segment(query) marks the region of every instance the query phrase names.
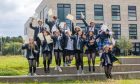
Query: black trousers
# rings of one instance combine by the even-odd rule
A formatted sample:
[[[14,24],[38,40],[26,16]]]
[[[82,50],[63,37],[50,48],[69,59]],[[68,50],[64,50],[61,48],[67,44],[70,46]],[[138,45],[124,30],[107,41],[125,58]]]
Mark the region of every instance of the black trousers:
[[[112,78],[111,69],[112,71],[112,64],[107,64],[109,65],[104,66],[104,71],[107,78]]]
[[[36,61],[38,67],[39,65],[40,52],[41,42],[39,38],[37,37],[36,36],[35,40],[39,49],[39,51],[36,55]]]
[[[80,66],[81,66],[82,71],[83,69],[83,65],[84,67],[83,62],[83,53],[80,51],[76,51],[75,55],[76,63],[76,67],[78,71]]]
[[[50,68],[51,60],[52,56],[52,52],[50,51],[45,51],[47,52],[43,52],[43,59],[44,71],[47,71],[48,70],[49,72]],[[46,65],[46,63],[47,63],[47,64]]]
[[[96,57],[94,52],[89,52],[87,55],[88,59],[89,71],[91,71],[91,63],[92,61],[93,69],[93,73],[95,70],[95,61]]]
[[[54,50],[55,60],[57,66],[60,66],[61,64],[61,56],[63,55],[62,51],[58,50]]]
[[[28,59],[29,69],[29,73],[34,74],[32,73],[36,73],[36,59]]]

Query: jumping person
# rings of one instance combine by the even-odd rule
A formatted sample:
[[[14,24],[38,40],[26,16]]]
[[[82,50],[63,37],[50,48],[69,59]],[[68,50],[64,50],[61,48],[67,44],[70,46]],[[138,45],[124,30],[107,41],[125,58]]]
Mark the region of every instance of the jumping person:
[[[111,79],[112,77],[111,71],[113,66],[113,62],[118,61],[118,59],[112,55],[113,54],[109,52],[109,46],[107,45],[104,46],[104,51],[100,59],[101,61],[101,66],[105,67],[104,68],[105,74],[107,78]]]
[[[91,31],[94,32],[95,37],[98,33],[98,31],[95,27],[95,24],[92,20],[88,26],[88,24],[84,18],[81,18],[81,19],[85,25],[86,26],[85,33],[87,33]]]
[[[64,45],[68,42],[66,41],[67,37],[66,39],[67,35],[66,37],[66,31],[70,31],[70,29],[65,21],[64,23],[63,21],[64,25],[65,26],[60,27],[62,26],[60,26],[59,30],[61,34],[62,38],[62,42],[61,42],[63,45],[62,44],[63,54],[64,52],[63,57],[63,66],[64,66],[68,65],[66,63],[66,55],[65,57],[66,53],[65,55],[65,49],[66,45]]]
[[[59,70],[57,71],[62,72],[62,70],[60,66],[61,66],[61,56],[63,56],[63,50],[62,46],[63,44],[62,40],[63,40],[59,30],[55,31],[54,34],[53,38],[54,44],[54,52],[56,64],[55,70]]]
[[[100,58],[103,52],[103,46],[108,45],[112,44],[111,43],[110,41],[110,37],[109,30],[108,29],[104,30],[106,31],[100,30],[100,33],[97,35],[95,40],[97,41],[98,38],[98,41],[97,43],[98,45],[99,54]]]
[[[88,36],[87,37],[87,42],[86,47],[87,45],[86,53],[88,58],[89,72],[91,72],[91,61],[93,66],[92,71],[95,72],[95,62],[96,56],[97,46],[98,48],[96,41],[95,40],[94,33],[91,31],[90,31]]]
[[[67,65],[70,66],[72,59],[73,61],[74,51],[74,39],[71,34],[71,31],[67,30],[65,31],[64,40],[65,40],[64,45],[64,50],[65,48],[64,52],[64,56],[66,57],[64,57],[66,61],[64,62],[66,62],[65,65],[66,67]]]
[[[74,35],[74,39],[75,37],[74,42],[74,46],[75,56],[76,62],[77,74],[83,73],[81,74],[85,73],[83,71],[84,64],[83,63],[83,56],[85,41],[86,37],[84,35],[82,31],[77,31],[77,34]],[[81,71],[80,73],[79,68],[81,65]]]
[[[43,32],[44,28],[43,26],[43,22],[40,20],[38,20],[38,26],[34,27],[33,28],[32,23],[34,19],[35,18],[32,18],[32,22],[30,24],[30,28],[34,30],[34,41],[36,42],[39,49],[40,50],[41,42],[39,38],[38,39],[38,34],[42,32]],[[36,58],[37,59],[36,63],[37,61],[37,67],[39,67],[39,60],[40,52],[41,51],[39,51]]]
[[[59,27],[59,20],[55,15],[54,17],[53,15],[52,20],[46,19],[45,22],[49,27],[50,28],[50,32],[52,32],[52,29],[55,24],[58,29]]]
[[[43,36],[44,40],[40,43],[42,43],[42,49],[43,59],[44,71],[45,73],[49,73],[50,71],[50,67],[52,55],[53,45],[53,40],[50,35],[50,33],[46,30],[43,31]],[[46,64],[47,61],[47,66]]]
[[[36,74],[36,55],[39,51],[39,50],[38,46],[34,43],[34,40],[30,38],[29,41],[29,43],[25,44],[23,44],[22,49],[25,49],[27,53],[26,52],[26,57],[28,61],[29,67],[29,76],[37,75]]]

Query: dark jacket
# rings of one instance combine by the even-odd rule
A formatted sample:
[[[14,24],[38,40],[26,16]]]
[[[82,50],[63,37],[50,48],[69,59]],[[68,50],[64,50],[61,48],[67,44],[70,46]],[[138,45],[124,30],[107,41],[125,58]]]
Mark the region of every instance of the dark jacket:
[[[85,33],[88,34],[90,26],[89,26],[85,20],[86,19],[82,19],[82,20],[85,25]],[[95,27],[94,29],[94,35],[97,35],[98,33],[98,31]]]
[[[97,35],[96,38],[97,40],[98,38],[102,41],[100,42],[104,42],[105,39],[110,38],[110,35],[109,34],[105,34],[105,32],[101,32],[103,33]]]
[[[58,37],[56,36],[54,36],[52,37],[53,41],[53,46],[56,46],[57,45]],[[60,45],[63,50],[63,44],[64,46],[63,41],[63,39],[61,35],[59,42],[60,40]]]
[[[41,45],[42,47],[42,53],[44,53],[49,50],[46,50],[47,45],[50,50],[48,51],[52,52],[53,48],[53,43],[48,44],[46,38],[45,40],[45,36],[44,39]]]
[[[38,28],[38,27],[34,27],[32,26],[32,23],[30,23],[30,28],[34,30],[34,40],[37,41],[38,34],[40,33],[45,29],[44,27]],[[39,30],[39,29],[41,29]],[[40,32],[39,32],[40,31]]]
[[[82,38],[80,36],[79,41],[79,43],[78,43],[80,47],[80,51],[83,52],[85,44],[86,44],[86,41]],[[78,35],[74,35],[73,37],[74,41],[74,50],[77,50],[77,47]]]
[[[90,40],[95,39],[94,37],[90,37],[88,36],[86,41],[87,43],[86,42],[87,50],[88,51],[96,52],[97,50],[97,48],[98,46],[96,41],[94,41],[93,45],[90,44]]]
[[[29,57],[33,54],[34,58],[36,58],[36,54],[40,53],[39,52],[39,49],[37,45],[35,45],[35,49],[34,50],[29,48],[29,44],[26,44],[22,46],[22,49],[26,49],[26,58],[29,59]],[[32,51],[32,54],[31,53]]]
[[[105,63],[107,59],[106,55],[108,55],[109,58],[111,62],[112,65],[113,63],[114,62],[118,60],[112,53],[109,52],[107,53],[104,52],[101,57],[100,60],[102,61],[103,59],[102,65],[105,66]]]
[[[59,30],[59,20],[54,21],[50,21],[47,19],[46,18],[45,22],[49,27],[50,28],[50,32],[51,32],[54,25],[56,25],[56,26]]]

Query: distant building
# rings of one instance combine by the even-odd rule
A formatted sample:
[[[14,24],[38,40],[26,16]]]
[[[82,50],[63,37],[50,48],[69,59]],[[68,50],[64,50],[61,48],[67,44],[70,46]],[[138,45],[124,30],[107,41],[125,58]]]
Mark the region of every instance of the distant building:
[[[48,9],[51,8],[54,10],[54,14],[57,15],[61,22],[62,21],[66,21],[70,26],[71,24],[71,22],[64,17],[66,17],[68,13],[70,13],[75,16],[76,20],[75,21],[75,25],[82,26],[80,27],[84,28],[84,25],[80,19],[79,21],[81,11],[86,17],[87,22],[90,22],[92,19],[96,24],[96,28],[100,28],[100,24],[106,22],[110,25],[115,34],[114,33],[114,38],[117,39],[121,37],[122,36],[124,36],[130,39],[134,45],[133,51],[136,52],[140,52],[140,5],[140,1],[138,0],[43,0],[37,8],[36,11],[37,15],[38,13],[38,18],[39,18],[45,21],[46,16],[47,18],[47,14],[46,14]],[[30,33],[25,23],[25,34],[29,35],[31,32]],[[28,26],[28,21],[27,24]]]

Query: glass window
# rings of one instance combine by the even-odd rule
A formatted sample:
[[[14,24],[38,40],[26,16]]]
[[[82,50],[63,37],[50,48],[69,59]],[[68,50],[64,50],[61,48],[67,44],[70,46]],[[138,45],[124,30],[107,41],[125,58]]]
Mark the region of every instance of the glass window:
[[[112,5],[112,20],[121,20],[120,11],[120,5]]]
[[[84,32],[85,30],[85,24],[83,23],[76,23],[76,27],[77,26],[81,27]]]
[[[71,28],[71,21],[66,18],[67,15],[71,13],[71,5],[69,4],[58,4],[57,7],[58,19],[59,17],[60,22],[66,22],[69,27]]]
[[[112,30],[114,33],[113,37],[115,38],[113,39],[119,39],[121,36],[121,24],[112,24]]]
[[[103,5],[95,4],[94,7],[94,19],[97,20],[104,20],[103,11]]]
[[[133,52],[135,52],[134,55],[136,55],[140,54],[140,43],[138,42],[139,43],[135,42],[137,43],[133,43]]]
[[[137,39],[137,24],[129,24],[129,38],[132,39]]]
[[[128,20],[137,20],[136,7],[137,6],[128,6]]]
[[[85,9],[85,4],[76,4],[76,18],[77,20],[81,18],[81,11],[85,17],[86,16]]]

